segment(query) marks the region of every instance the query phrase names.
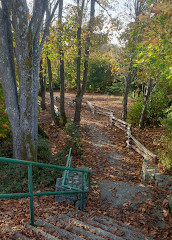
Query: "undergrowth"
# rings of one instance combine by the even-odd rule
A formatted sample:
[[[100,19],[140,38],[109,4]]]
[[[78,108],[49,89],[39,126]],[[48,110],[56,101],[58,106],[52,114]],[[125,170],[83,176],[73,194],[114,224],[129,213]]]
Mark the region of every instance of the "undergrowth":
[[[145,120],[145,124],[146,126],[155,127],[161,125],[161,121],[166,115],[164,111],[168,106],[168,104],[169,100],[164,98],[164,95],[159,91],[152,95],[147,104],[146,111]],[[143,106],[144,97],[141,95],[136,101],[133,105],[128,113],[128,117],[127,121],[133,125],[139,126],[139,121],[140,119]]]
[[[28,192],[28,172],[27,167],[26,167],[22,165],[17,165],[9,163],[0,163],[0,193],[7,193],[24,192]],[[33,167],[33,180],[34,190],[40,190],[40,188],[46,188],[44,187],[54,188],[55,186],[55,182],[57,177],[61,176],[62,174],[61,170],[49,168],[37,167]],[[51,149],[50,148],[50,144],[47,140],[47,139],[39,135],[38,138],[38,154],[37,161],[43,163],[58,165],[64,165],[66,162],[67,157],[62,154],[64,153],[60,152],[60,153],[56,155],[55,159],[52,159]],[[6,157],[12,157],[12,141],[9,141],[9,139],[6,139],[5,143],[7,144],[5,146],[3,141],[3,148],[1,148],[1,156]]]
[[[172,175],[172,107],[171,107],[165,112],[167,112],[167,116],[162,121],[162,125],[165,129],[165,131],[163,135],[160,140],[162,147],[163,148],[159,149],[158,153],[160,160],[161,164],[162,164],[166,171]]]
[[[78,128],[78,126],[76,124],[68,123],[65,128],[66,129],[66,133],[68,136],[68,137],[65,143],[64,152],[66,153],[68,152],[71,147],[72,149],[72,155],[77,156],[81,156],[83,153],[82,139],[82,135]]]

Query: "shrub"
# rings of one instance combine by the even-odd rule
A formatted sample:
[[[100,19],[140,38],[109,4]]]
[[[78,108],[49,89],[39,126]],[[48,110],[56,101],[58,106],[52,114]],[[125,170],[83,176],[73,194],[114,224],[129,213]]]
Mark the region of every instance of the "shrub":
[[[122,83],[117,81],[117,82],[112,83],[112,85],[111,86],[107,86],[106,88],[106,92],[109,92],[110,94],[121,95],[122,94],[123,86],[122,88]]]
[[[165,99],[164,93],[160,92],[162,91],[158,91],[154,93],[148,103],[147,109],[146,122],[147,125],[153,125],[151,126],[159,125],[161,122],[161,120],[164,116],[165,118],[165,109],[167,109],[169,100],[166,97]]]
[[[172,139],[166,138],[168,137],[163,136],[161,139],[161,141],[162,149],[160,149],[158,150],[158,154],[160,162],[161,163],[162,163],[164,170],[168,173],[172,175]]]
[[[10,164],[1,163],[0,166],[0,173],[1,179],[0,192],[2,193],[19,192],[23,192],[28,190],[27,178],[27,168],[22,166],[23,165],[18,165]],[[38,167],[33,167],[33,179],[34,185],[36,189],[40,189],[40,183],[44,183],[44,185],[52,187],[55,183],[55,179],[60,175],[60,172],[56,170],[56,171],[50,169]],[[38,138],[38,162],[48,163],[52,163],[52,156],[49,142],[46,139],[39,135]],[[11,149],[10,156],[4,150],[4,156],[7,157],[12,157],[12,141],[7,140],[8,148],[9,149]],[[5,149],[4,142],[3,143],[3,149]]]
[[[161,123],[161,119],[165,116],[165,111],[164,111],[168,106],[168,104],[169,100],[164,97],[164,94],[159,91],[153,93],[147,104],[145,120],[145,125],[150,126],[157,126]],[[138,125],[139,123],[140,118],[142,110],[144,98],[143,96],[140,96],[137,100],[133,105],[131,109],[128,113],[128,122],[134,125]]]
[[[12,143],[12,136],[10,132],[9,132],[7,136],[4,138],[0,138],[0,155],[1,157],[12,158],[13,154]]]
[[[50,148],[50,143],[46,140],[48,139],[44,138],[40,135],[38,135],[38,145],[37,158],[39,162],[48,163],[50,163],[52,159],[51,149]]]
[[[162,121],[162,125],[165,127],[165,131],[162,137],[161,138],[161,143],[163,148],[158,151],[158,156],[159,154],[160,161],[165,169],[170,172],[171,175],[172,173],[172,107],[166,111],[167,115]]]
[[[10,133],[10,124],[8,118],[8,116],[5,110],[6,106],[5,108],[5,102],[4,98],[1,83],[0,86],[0,137],[2,140],[8,138],[8,137]]]
[[[72,154],[75,156],[79,155],[80,156],[81,156],[83,152],[83,148],[81,140],[82,136],[82,135],[79,130],[77,125],[75,124],[66,124],[66,133],[68,134],[68,138],[65,143],[65,149],[64,147],[65,152],[68,152],[71,147],[72,149]]]
[[[132,107],[128,113],[127,120],[130,124],[137,125],[139,124],[139,121],[140,119],[143,106],[143,96],[140,96],[137,100],[133,105]]]

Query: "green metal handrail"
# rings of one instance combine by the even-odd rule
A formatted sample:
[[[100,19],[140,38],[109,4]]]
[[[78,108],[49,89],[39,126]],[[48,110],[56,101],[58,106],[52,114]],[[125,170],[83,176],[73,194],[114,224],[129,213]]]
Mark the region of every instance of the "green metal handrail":
[[[66,183],[66,178],[68,178],[69,170],[65,170],[63,175],[62,184],[63,187],[74,190],[78,190],[78,189],[74,187],[67,184]],[[71,169],[72,165],[72,148],[70,148],[67,160],[66,167],[70,167]],[[84,173],[82,176],[82,181],[85,185],[85,179],[86,179],[85,175],[88,173]]]
[[[72,148],[70,148],[67,160],[66,167],[70,167],[71,169],[72,165]],[[62,186],[66,185],[65,184],[66,177],[68,177],[69,171],[70,170],[65,170],[64,173],[63,177]]]
[[[75,168],[59,166],[48,164],[41,163],[28,161],[22,160],[13,159],[9,158],[4,158],[0,157],[0,162],[3,162],[16,164],[20,164],[28,166],[28,184],[29,192],[27,193],[18,193],[4,194],[0,194],[0,199],[10,198],[25,197],[29,197],[30,199],[30,224],[33,225],[34,225],[34,210],[33,197],[36,196],[50,195],[65,194],[69,194],[73,193],[76,194],[81,193],[81,209],[83,212],[84,206],[84,194],[89,192],[90,188],[90,171],[88,170],[79,169]],[[83,173],[82,174],[82,189],[77,189],[70,191],[66,191],[46,192],[41,192],[37,193],[33,192],[33,166],[41,167],[58,169],[63,170],[74,171]],[[88,174],[88,188],[89,189],[85,190],[84,185],[85,187],[85,174]]]

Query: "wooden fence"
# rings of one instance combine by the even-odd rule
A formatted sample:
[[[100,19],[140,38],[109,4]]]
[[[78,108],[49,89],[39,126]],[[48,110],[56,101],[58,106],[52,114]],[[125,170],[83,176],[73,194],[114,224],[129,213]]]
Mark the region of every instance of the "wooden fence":
[[[85,101],[88,106],[88,107],[93,114],[98,113],[109,117],[109,118],[111,125],[114,125],[122,130],[126,133],[127,139],[126,143],[128,148],[132,148],[133,149],[140,154],[145,158],[150,160],[154,160],[158,157],[157,156],[147,149],[132,135],[131,130],[131,125],[124,121],[115,117],[114,115],[114,111],[107,108],[101,107],[91,103],[90,101],[86,100]]]
[[[94,114],[99,114],[103,115],[108,116],[110,121],[111,125],[114,125],[125,132],[127,137],[127,139],[126,143],[128,148],[132,148],[133,149],[144,157],[145,159],[154,160],[158,157],[157,156],[147,149],[132,135],[131,128],[131,124],[128,123],[122,120],[115,117],[114,115],[114,111],[110,109],[95,105],[86,99],[83,99],[83,102],[86,103],[86,107]],[[67,98],[69,105],[71,105],[73,108],[75,104],[75,99],[71,97],[65,97],[66,100]],[[55,97],[55,100],[58,101],[59,97]]]

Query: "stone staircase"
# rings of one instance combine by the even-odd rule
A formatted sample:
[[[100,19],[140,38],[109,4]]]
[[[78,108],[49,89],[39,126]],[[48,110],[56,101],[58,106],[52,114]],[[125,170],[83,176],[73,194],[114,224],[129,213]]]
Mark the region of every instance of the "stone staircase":
[[[71,213],[65,214],[61,214],[58,218],[50,216],[47,221],[42,220],[38,220],[35,222],[35,226],[26,225],[24,230],[17,232],[11,229],[7,228],[4,230],[12,234],[12,239],[21,239],[28,240],[32,239],[36,240],[38,239],[45,240],[43,239],[56,240],[60,239],[65,240],[74,240],[89,239],[102,240],[106,239],[111,240],[115,239],[116,240],[143,240],[154,239],[151,237],[147,237],[140,233],[138,229],[127,225],[122,222],[113,219],[103,215],[95,216],[91,216],[84,213],[79,213],[75,215]]]

